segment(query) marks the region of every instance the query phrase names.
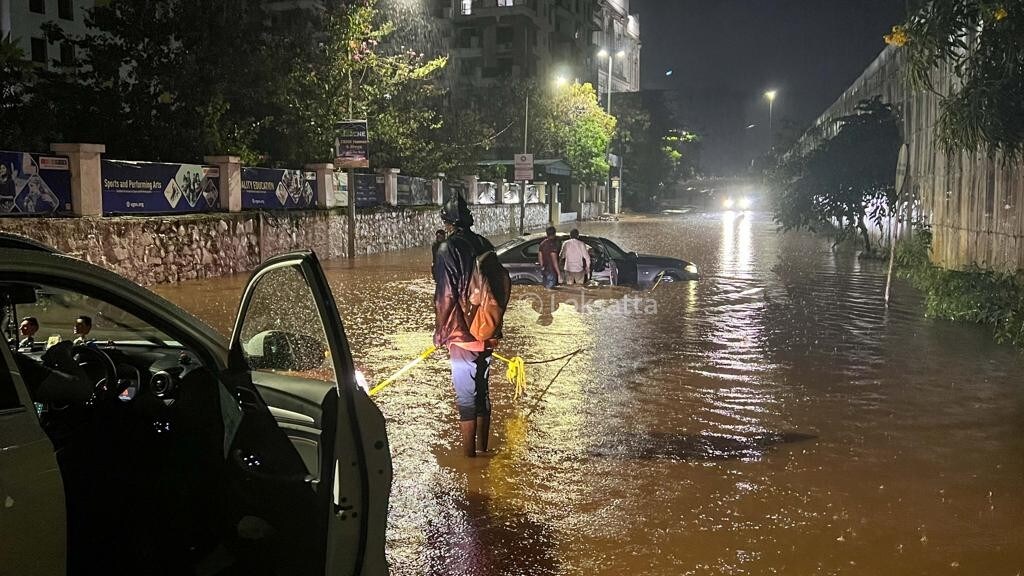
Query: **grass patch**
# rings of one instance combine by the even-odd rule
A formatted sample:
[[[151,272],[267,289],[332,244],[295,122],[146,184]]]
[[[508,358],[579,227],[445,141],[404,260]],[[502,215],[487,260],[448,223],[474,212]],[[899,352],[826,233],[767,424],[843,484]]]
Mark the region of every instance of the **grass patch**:
[[[960,271],[943,269],[932,264],[929,257],[932,237],[929,229],[917,229],[910,239],[902,241],[897,245],[896,263],[899,276],[908,280],[925,295],[926,312],[929,316],[950,320],[978,323],[991,327],[998,342],[1008,342],[1024,349],[1024,271],[1019,271],[1015,274],[987,271],[979,269]]]

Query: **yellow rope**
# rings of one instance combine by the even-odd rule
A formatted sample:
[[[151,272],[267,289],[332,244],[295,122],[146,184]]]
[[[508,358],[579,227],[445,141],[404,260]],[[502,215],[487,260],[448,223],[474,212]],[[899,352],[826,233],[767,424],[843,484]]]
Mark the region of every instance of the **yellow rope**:
[[[511,385],[515,385],[514,400],[517,400],[525,394],[527,381],[526,379],[525,360],[518,356],[508,359],[494,352],[493,356],[507,364],[506,377]]]
[[[514,400],[517,400],[525,394],[526,386],[526,377],[525,362],[523,358],[518,356],[511,358],[506,358],[494,352],[493,357],[507,364],[506,377],[511,385],[515,385]],[[432,346],[408,363],[395,373],[372,388],[369,392],[369,396],[375,396],[398,380],[407,372],[430,356],[437,350],[437,346]]]
[[[377,385],[369,391],[369,396],[374,396],[392,384],[405,373],[437,351],[437,346],[432,346],[411,361],[394,374]]]

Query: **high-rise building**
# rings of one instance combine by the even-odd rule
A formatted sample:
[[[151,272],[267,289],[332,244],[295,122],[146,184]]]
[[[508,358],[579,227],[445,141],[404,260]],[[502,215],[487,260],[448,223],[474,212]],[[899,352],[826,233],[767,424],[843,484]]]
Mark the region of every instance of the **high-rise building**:
[[[67,67],[75,67],[77,60],[73,45],[65,43],[55,44],[47,42],[43,30],[43,25],[48,22],[54,22],[69,34],[84,34],[86,30],[85,21],[86,11],[98,4],[97,0],[0,0],[0,37],[9,37],[24,53],[27,58],[41,65]]]
[[[611,92],[636,92],[640,90],[640,23],[638,15],[630,13],[629,0],[595,0],[594,14],[595,31],[593,33],[593,44],[601,55],[595,63],[599,93],[604,94],[608,92],[608,62],[605,58],[611,58]]]

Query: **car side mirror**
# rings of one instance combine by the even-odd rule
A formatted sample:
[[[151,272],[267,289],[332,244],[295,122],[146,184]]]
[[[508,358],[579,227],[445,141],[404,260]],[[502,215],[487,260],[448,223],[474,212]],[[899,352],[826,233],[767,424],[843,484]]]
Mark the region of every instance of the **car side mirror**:
[[[312,336],[281,331],[271,330],[258,333],[242,345],[251,368],[286,371],[308,371],[321,368],[329,355],[329,350],[322,341]]]

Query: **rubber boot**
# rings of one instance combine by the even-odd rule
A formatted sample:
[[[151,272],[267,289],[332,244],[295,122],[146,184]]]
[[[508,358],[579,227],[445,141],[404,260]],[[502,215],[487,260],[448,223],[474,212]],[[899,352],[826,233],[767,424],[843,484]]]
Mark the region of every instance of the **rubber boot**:
[[[480,452],[488,452],[489,446],[489,438],[490,416],[478,416],[476,419],[477,445]]]
[[[465,421],[460,421],[460,428],[464,453],[465,457],[476,457],[476,449],[475,445],[477,430],[476,420],[467,420]]]

